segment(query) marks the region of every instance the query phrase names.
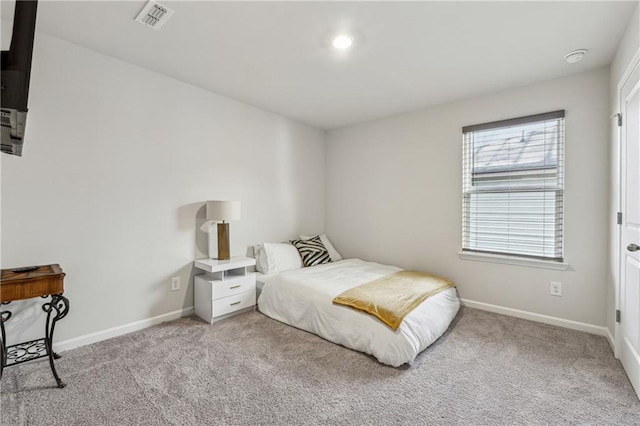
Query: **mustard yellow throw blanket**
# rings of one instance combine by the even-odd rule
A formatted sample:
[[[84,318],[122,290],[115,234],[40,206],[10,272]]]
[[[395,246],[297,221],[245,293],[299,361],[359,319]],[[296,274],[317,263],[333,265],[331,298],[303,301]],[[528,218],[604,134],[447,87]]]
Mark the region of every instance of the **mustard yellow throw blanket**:
[[[335,297],[332,303],[339,304],[363,311],[376,317],[394,330],[398,328],[405,316],[430,296],[434,295],[444,290],[455,286],[450,280],[416,271],[399,271],[392,274],[348,290]]]

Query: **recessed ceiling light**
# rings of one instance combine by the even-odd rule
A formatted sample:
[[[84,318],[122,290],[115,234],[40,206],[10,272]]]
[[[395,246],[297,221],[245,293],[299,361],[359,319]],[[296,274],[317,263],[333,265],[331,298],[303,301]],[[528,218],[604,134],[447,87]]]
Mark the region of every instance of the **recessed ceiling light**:
[[[347,49],[352,46],[353,42],[353,38],[351,36],[347,35],[342,35],[335,37],[332,44],[337,49]]]
[[[585,49],[580,49],[571,52],[565,55],[564,58],[565,59],[567,63],[576,63],[582,60],[585,55],[588,51]]]

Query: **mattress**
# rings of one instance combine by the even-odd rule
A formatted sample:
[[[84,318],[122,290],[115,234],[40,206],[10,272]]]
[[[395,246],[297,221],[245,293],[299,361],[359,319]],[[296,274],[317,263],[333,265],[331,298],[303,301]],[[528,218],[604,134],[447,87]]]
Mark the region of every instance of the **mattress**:
[[[258,300],[263,289],[266,283],[277,278],[280,275],[276,274],[273,274],[269,275],[257,272],[256,275],[256,300]]]
[[[448,289],[428,298],[406,316],[396,332],[376,318],[363,312],[332,303],[333,298],[346,290],[401,270],[400,268],[354,259],[346,260],[284,272],[273,276],[262,276],[257,279],[264,284],[258,300],[258,308],[264,314],[281,322],[318,335],[330,341],[373,356],[382,363],[393,366],[412,363],[417,355],[435,341],[444,333],[455,316],[460,306],[455,287]]]

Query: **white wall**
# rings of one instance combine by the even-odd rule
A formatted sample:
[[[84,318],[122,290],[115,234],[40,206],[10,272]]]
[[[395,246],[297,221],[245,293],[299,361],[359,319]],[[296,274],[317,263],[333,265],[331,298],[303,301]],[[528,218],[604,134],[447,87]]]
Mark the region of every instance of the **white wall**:
[[[607,272],[607,306],[606,323],[610,333],[614,335],[616,302],[615,298],[615,284],[619,276],[617,252],[619,230],[616,221],[615,215],[620,210],[619,201],[619,164],[618,127],[615,120],[611,120],[610,126],[611,130],[610,145],[610,168],[611,172],[609,179],[610,184],[609,215],[608,227],[609,233],[609,246]],[[610,100],[610,114],[614,114],[620,111],[620,105],[618,85],[634,56],[640,49],[640,5],[631,16],[630,21],[612,62],[610,70],[610,89],[611,93]]]
[[[347,257],[356,257],[429,271],[450,277],[457,283],[460,297],[468,299],[600,326],[605,326],[605,268],[607,252],[607,234],[609,107],[609,78],[608,67],[573,76],[336,130],[327,132],[326,159],[326,231],[338,250]],[[565,259],[570,265],[568,272],[461,260],[457,256],[461,246],[461,130],[463,126],[551,111],[566,109]],[[549,288],[551,280],[563,282],[563,297],[549,296]]]
[[[26,137],[22,158],[2,154],[2,268],[58,262],[66,271],[65,292],[71,302],[70,314],[57,326],[57,342],[193,306],[192,260],[207,256],[207,235],[198,229],[204,221],[206,199],[229,199],[242,201],[242,220],[230,224],[232,255],[244,254],[249,244],[324,231],[324,132],[60,40],[40,33],[36,37]],[[43,317],[40,307],[33,302],[9,304],[15,315],[7,324],[9,343],[42,334],[41,324],[30,326],[33,314]],[[181,276],[183,290],[170,293],[170,277]],[[8,48],[10,26],[3,22],[3,49]]]

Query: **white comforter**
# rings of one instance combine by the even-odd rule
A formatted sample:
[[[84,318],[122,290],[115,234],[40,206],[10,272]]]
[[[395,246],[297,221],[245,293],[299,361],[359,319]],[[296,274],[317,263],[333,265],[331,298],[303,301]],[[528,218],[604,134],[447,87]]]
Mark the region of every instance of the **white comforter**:
[[[316,334],[328,340],[346,347],[372,355],[382,363],[397,367],[405,363],[411,364],[417,355],[442,335],[459,310],[459,303],[455,288],[450,288],[427,299],[407,315],[398,329],[394,331],[373,316],[348,307],[332,304],[333,298],[344,291],[401,270],[400,268],[354,259],[346,260],[284,272],[269,278],[266,282],[258,301],[259,310],[273,319]]]

